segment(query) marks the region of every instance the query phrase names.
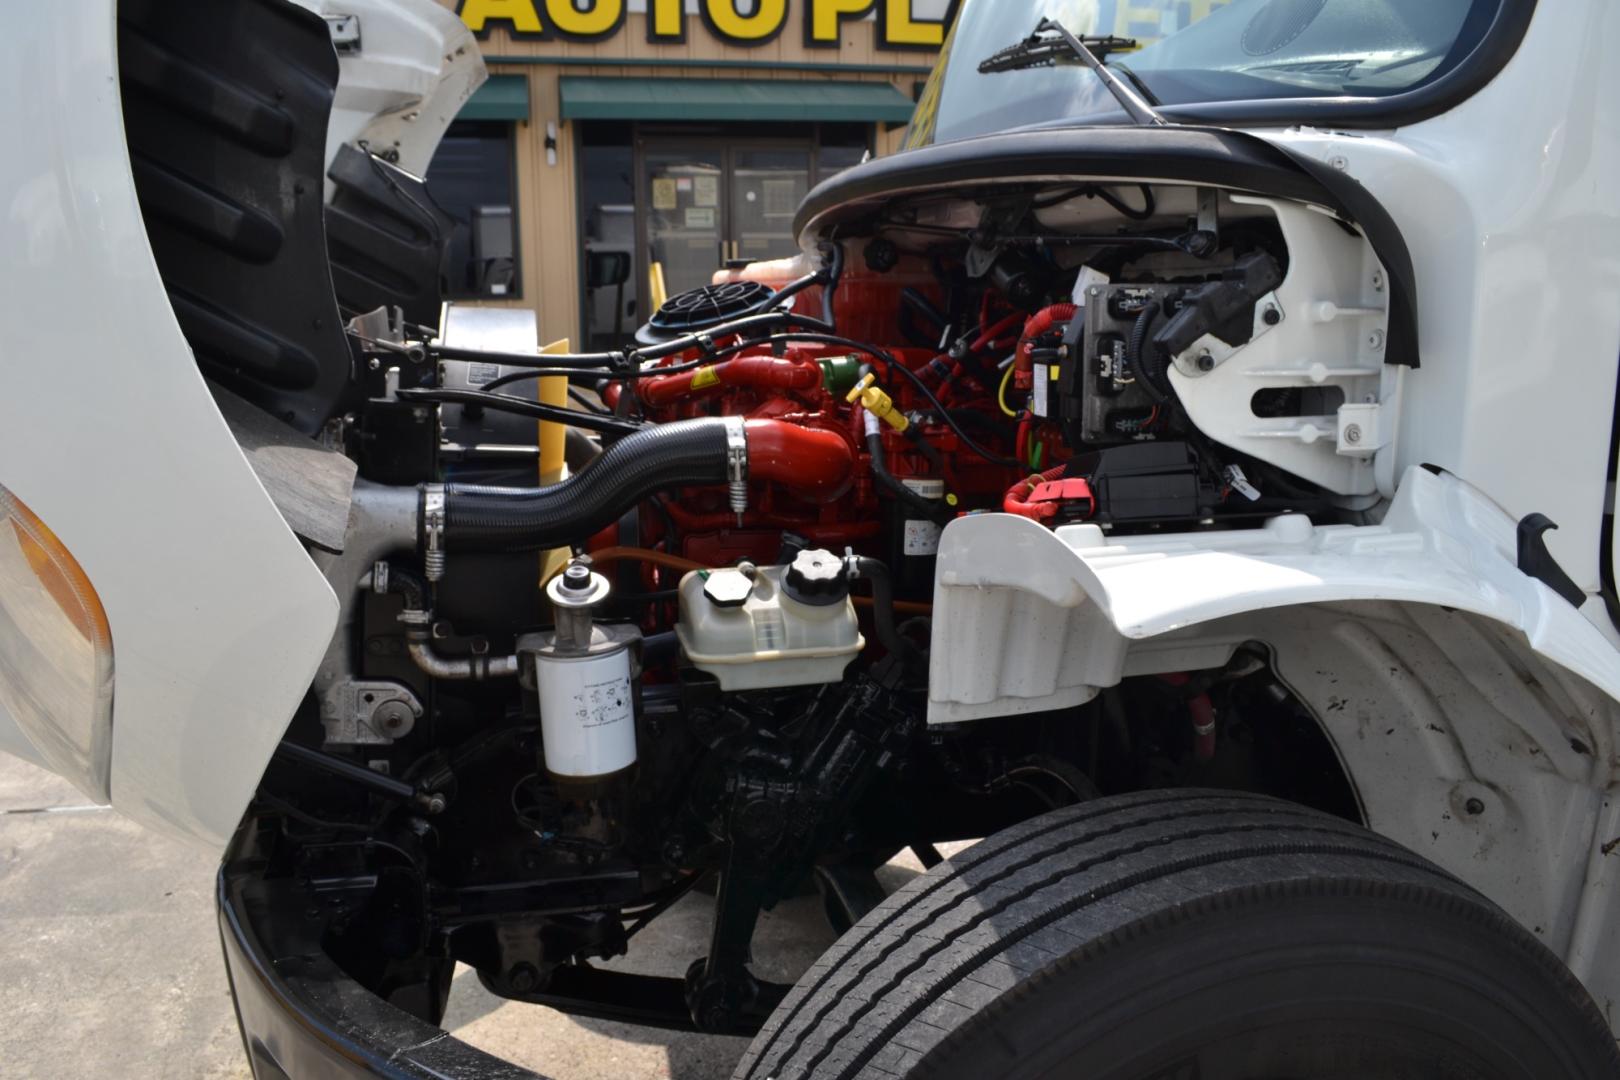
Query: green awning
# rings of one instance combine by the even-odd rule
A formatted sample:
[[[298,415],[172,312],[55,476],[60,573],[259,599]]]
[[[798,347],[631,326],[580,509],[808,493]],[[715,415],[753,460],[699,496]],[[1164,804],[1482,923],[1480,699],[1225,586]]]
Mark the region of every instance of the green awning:
[[[563,76],[560,80],[561,114],[564,119],[623,120],[781,121],[909,122],[915,104],[891,84],[882,82],[742,80]]]
[[[529,117],[529,92],[527,75],[496,74],[489,77],[487,81],[476,90],[457,115],[458,120],[509,121],[526,121]]]

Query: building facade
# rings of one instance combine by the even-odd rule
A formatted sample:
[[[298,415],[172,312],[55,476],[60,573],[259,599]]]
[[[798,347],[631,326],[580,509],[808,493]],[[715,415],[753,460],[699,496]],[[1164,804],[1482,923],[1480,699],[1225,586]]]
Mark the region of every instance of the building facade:
[[[444,0],[478,36],[492,77],[461,112],[429,170],[429,189],[458,223],[450,249],[451,296],[536,310],[543,340],[569,339],[580,348],[601,348],[620,343],[649,317],[659,297],[703,284],[727,261],[768,258],[796,252],[790,228],[795,208],[811,186],[864,158],[896,150],[948,28],[954,0]]]

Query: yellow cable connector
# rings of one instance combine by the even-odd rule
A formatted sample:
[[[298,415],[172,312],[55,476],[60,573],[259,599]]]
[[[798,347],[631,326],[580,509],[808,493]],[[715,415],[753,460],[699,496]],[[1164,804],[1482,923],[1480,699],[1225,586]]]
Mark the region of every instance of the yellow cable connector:
[[[905,432],[910,426],[910,421],[896,408],[890,396],[880,388],[874,385],[876,375],[869,373],[852,388],[845,399],[852,404],[858,401],[868,412],[877,417],[898,432]]]

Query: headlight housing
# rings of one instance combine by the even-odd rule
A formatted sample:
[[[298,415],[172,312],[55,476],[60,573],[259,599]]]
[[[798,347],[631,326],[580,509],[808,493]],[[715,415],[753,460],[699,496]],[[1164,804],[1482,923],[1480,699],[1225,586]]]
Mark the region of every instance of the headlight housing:
[[[81,567],[53,532],[9,490],[0,484],[0,704],[34,746],[45,764],[101,803],[110,799],[111,724],[114,674],[111,633],[103,606]]]

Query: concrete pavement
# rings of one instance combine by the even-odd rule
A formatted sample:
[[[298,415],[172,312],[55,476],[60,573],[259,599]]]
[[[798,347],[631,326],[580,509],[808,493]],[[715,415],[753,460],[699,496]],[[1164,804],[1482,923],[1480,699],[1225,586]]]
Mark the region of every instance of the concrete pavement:
[[[73,787],[8,755],[0,755],[0,1018],[0,1075],[9,1078],[248,1078],[220,954],[211,898],[216,857],[151,834],[108,809],[92,807]],[[485,993],[469,969],[456,977],[445,1027],[459,1038],[558,1080],[725,1080],[745,1048],[747,1039],[702,1036],[571,1017],[553,1010],[508,1002]],[[762,921],[756,973],[774,981],[792,981],[832,939],[814,897],[783,904]],[[645,929],[632,956],[614,962],[626,970],[678,974],[706,947],[710,898],[694,894]],[[895,888],[920,868],[900,861],[884,870],[885,884]]]

